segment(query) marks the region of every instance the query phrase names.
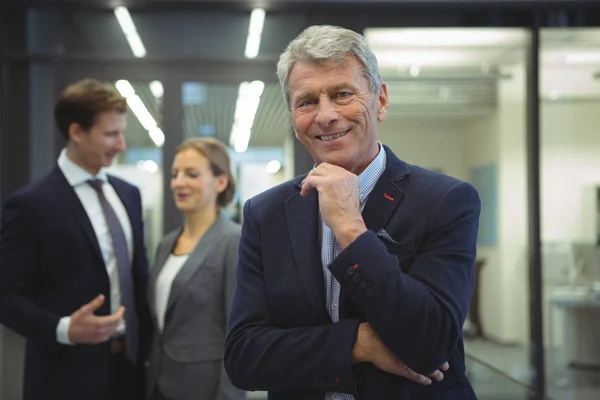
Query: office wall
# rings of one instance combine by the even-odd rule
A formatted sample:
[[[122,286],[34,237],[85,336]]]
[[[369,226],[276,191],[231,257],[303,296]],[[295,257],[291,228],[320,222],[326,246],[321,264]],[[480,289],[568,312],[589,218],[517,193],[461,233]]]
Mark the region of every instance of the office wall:
[[[464,180],[462,135],[463,129],[460,119],[456,118],[433,119],[429,118],[400,116],[391,114],[379,127],[379,138],[382,143],[388,145],[400,158],[409,163],[421,166],[426,168],[439,170],[448,175]],[[392,104],[390,112],[394,112]]]
[[[576,241],[592,243],[595,241],[595,229],[593,187],[600,185],[600,103],[600,99],[580,101],[546,101],[542,103],[541,138],[542,145],[541,158],[542,165],[541,188],[541,215],[543,224],[542,237],[543,241]]]
[[[526,343],[528,339],[528,289],[527,208],[525,90],[524,69],[522,65],[503,71],[512,78],[499,80],[497,109],[495,113],[486,116],[457,119],[408,118],[392,114],[380,127],[380,140],[391,147],[399,156],[408,162],[435,169],[468,181],[471,168],[494,163],[497,167],[498,196],[497,203],[497,245],[478,247],[478,256],[486,259],[482,277],[482,322],[486,336],[503,343]],[[600,100],[541,102],[541,163],[542,241],[593,242],[596,232],[593,187],[600,185],[600,113]]]
[[[527,226],[525,87],[524,67],[520,65],[501,72],[512,77],[498,81],[498,102],[496,111],[490,115],[471,117],[447,117],[441,118],[392,116],[380,126],[380,139],[408,162],[440,170],[449,175],[469,181],[472,168],[492,164],[496,164],[498,197],[496,201],[497,229],[496,244],[478,247],[478,257],[486,259],[481,281],[481,307],[482,323],[486,335],[500,342],[524,342],[528,339]],[[493,207],[494,203],[485,203],[482,207]]]

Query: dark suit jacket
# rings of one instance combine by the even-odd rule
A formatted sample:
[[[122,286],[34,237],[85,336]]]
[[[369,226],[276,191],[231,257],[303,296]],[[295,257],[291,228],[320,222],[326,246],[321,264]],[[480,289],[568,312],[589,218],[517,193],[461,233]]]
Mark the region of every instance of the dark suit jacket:
[[[166,397],[181,400],[243,400],[246,394],[232,385],[223,368],[223,351],[227,321],[235,284],[235,274],[238,258],[237,253],[240,235],[240,226],[221,214],[197,244],[172,283],[162,333],[158,328],[155,291],[157,278],[180,235],[181,228],[169,233],[161,242],[156,253],[155,265],[152,270],[148,295],[154,330],[149,362],[147,385],[147,394],[152,396],[157,386]]]
[[[19,190],[9,197],[3,208],[0,244],[0,323],[27,338],[24,386],[24,399],[105,400],[109,374],[110,346],[108,342],[97,345],[62,345],[57,342],[56,329],[60,318],[69,315],[100,294],[104,294],[106,301],[95,314],[110,315],[109,280],[96,236],[91,223],[75,191],[69,184],[60,169],[56,167],[46,177]],[[148,348],[149,315],[145,295],[147,276],[147,260],[144,243],[140,192],[137,188],[115,177],[109,177],[109,181],[125,206],[132,226],[134,246],[132,272],[141,331],[140,378]],[[143,382],[140,381],[140,394],[143,394]]]
[[[225,350],[225,365],[233,384],[248,390],[269,390],[269,399],[304,400],[323,400],[327,391],[352,393],[360,400],[467,400],[476,398],[466,378],[461,332],[471,296],[480,204],[476,190],[467,183],[408,164],[400,160],[386,146],[387,168],[371,193],[362,214],[369,230],[340,253],[328,268],[341,285],[340,322],[332,323],[325,306],[325,293],[320,255],[318,197],[315,189],[307,199],[299,195],[302,178],[277,186],[245,203],[236,292],[234,296]],[[368,362],[351,367],[351,354],[360,321],[368,321],[395,355],[418,373],[429,374],[448,360],[450,365],[444,380],[425,387],[381,371]]]

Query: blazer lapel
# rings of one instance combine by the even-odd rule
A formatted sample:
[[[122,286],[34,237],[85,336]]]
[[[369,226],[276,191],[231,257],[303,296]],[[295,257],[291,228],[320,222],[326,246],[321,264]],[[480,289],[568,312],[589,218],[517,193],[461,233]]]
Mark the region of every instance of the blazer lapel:
[[[404,196],[404,192],[398,187],[397,183],[409,175],[408,165],[399,159],[391,152],[387,146],[384,146],[386,153],[386,168],[370,194],[362,213],[363,218],[368,229],[376,233],[385,227]]]
[[[156,318],[156,286],[158,275],[163,268],[169,255],[170,255],[181,232],[181,228],[166,235],[158,247],[153,268],[151,268],[148,289],[148,301],[153,321],[158,331],[158,322]]]
[[[220,237],[224,225],[223,216],[219,215],[217,219],[196,245],[193,251],[190,255],[173,281],[165,313],[165,320],[181,295],[185,287],[191,280],[193,276],[203,265],[214,244]]]
[[[66,209],[71,210],[71,214],[84,231],[84,235],[93,249],[94,254],[98,257],[104,267],[104,262],[97,237],[90,220],[82,204],[73,187],[68,182],[59,167],[56,167],[50,174],[50,179],[54,184],[56,192],[64,204]]]
[[[285,207],[288,225],[288,232],[295,262],[303,285],[311,304],[324,323],[331,322],[325,303],[325,291],[321,257],[320,256],[320,237],[318,207],[318,191],[314,190],[306,198],[297,193],[286,201]],[[300,189],[303,177],[296,181],[296,187]]]

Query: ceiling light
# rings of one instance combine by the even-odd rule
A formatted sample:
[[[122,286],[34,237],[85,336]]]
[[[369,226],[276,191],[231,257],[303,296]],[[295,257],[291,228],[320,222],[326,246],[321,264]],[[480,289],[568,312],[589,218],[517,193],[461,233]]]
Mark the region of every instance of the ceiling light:
[[[281,168],[281,162],[277,160],[273,160],[268,163],[267,164],[266,169],[269,174],[274,174],[278,172]]]
[[[410,67],[409,74],[413,77],[417,77],[419,75],[420,71],[420,70],[419,66],[414,65]]]
[[[126,38],[134,56],[140,58],[146,56],[146,50],[142,41],[138,33],[135,25],[127,8],[121,6],[114,9],[114,14]]]
[[[565,56],[565,62],[569,64],[589,64],[600,63],[600,52],[587,52],[583,53],[570,53]]]
[[[428,66],[451,65],[455,65],[473,62],[473,57],[472,53],[466,51],[446,50],[433,51],[429,50],[391,50],[375,50],[374,53],[377,58],[380,67],[395,67]]]
[[[524,40],[524,34],[522,30],[512,29],[468,28],[367,28],[365,31],[365,38],[371,47],[391,47],[395,48],[402,47],[436,47],[459,46],[489,46],[503,44],[521,44]]]
[[[249,27],[245,50],[245,56],[250,59],[254,58],[258,55],[260,46],[261,39],[265,16],[265,10],[258,8],[251,11]]]
[[[162,147],[164,143],[165,139],[165,136],[163,132],[159,127],[155,126],[155,127],[149,130],[148,133],[150,137],[156,145],[158,147]]]
[[[135,94],[135,90],[128,80],[119,80],[114,84],[117,89],[126,100],[129,107],[145,130],[147,130],[150,137],[157,147],[162,147],[165,139],[164,134],[157,124],[154,118],[148,110],[139,96]]]
[[[156,80],[151,82],[150,81],[149,87],[153,95],[156,99],[159,99],[163,97],[164,93],[164,89],[163,85],[161,81]]]
[[[134,95],[135,91],[133,87],[128,80],[118,80],[115,84],[115,86],[120,93],[123,97],[127,98]]]
[[[560,96],[560,92],[555,90],[551,90],[549,94],[549,98],[552,102],[553,101],[557,100]]]
[[[258,107],[260,103],[260,97],[264,89],[264,82],[260,81],[255,81],[251,82],[242,82],[239,86],[234,115],[234,120],[230,137],[230,143],[238,153],[246,152],[251,134],[251,131]]]
[[[153,174],[157,172],[159,168],[157,163],[155,161],[149,160],[142,160],[137,162],[137,169],[148,172]]]
[[[140,97],[136,95],[131,96],[127,97],[127,102],[129,106],[133,113],[134,113],[145,130],[149,131],[157,126],[156,122],[153,117],[145,106]]]

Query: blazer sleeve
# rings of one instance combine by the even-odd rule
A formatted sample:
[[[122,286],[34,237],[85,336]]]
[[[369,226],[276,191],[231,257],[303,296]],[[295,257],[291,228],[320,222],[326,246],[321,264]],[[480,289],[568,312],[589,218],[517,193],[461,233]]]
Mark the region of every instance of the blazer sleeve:
[[[0,322],[10,329],[27,338],[57,346],[56,330],[60,317],[43,309],[35,301],[35,292],[36,280],[41,277],[36,276],[38,259],[36,245],[37,241],[34,216],[35,209],[28,202],[28,197],[22,192],[10,197],[6,202],[2,212],[2,217],[0,237]]]
[[[227,237],[228,242],[225,248],[226,253],[223,258],[224,260],[224,292],[223,307],[225,314],[225,322],[230,311],[236,282],[236,272],[238,261],[238,249],[240,237],[238,230]],[[223,365],[219,381],[219,386],[216,400],[239,400],[245,398],[245,392],[237,388],[232,384],[230,379]],[[226,326],[223,328],[226,330]]]
[[[391,253],[374,232],[368,231],[343,250],[328,268],[363,312],[366,318],[383,341],[397,357],[418,373],[428,374],[434,371],[447,361],[457,345],[467,311],[472,290],[480,205],[478,194],[470,184],[461,182],[454,185],[442,196],[434,213],[431,218],[424,242],[407,269],[410,255],[399,258]],[[410,271],[404,274],[403,269]]]
[[[136,266],[134,270],[134,277],[137,288],[137,298],[138,316],[140,324],[139,328],[140,332],[140,365],[143,365],[149,353],[152,336],[152,325],[149,305],[147,299],[147,294],[149,282],[149,269],[146,244],[142,201],[140,192],[138,188],[134,187],[135,204],[139,211],[139,223],[131,228],[139,231],[138,235],[139,239],[135,244]]]
[[[234,385],[242,389],[251,390],[285,391],[308,388],[339,392],[356,393],[356,385],[351,365],[351,355],[357,332],[359,321],[352,319],[341,320],[336,323],[312,327],[280,328],[271,323],[267,302],[267,296],[269,289],[265,284],[261,246],[260,230],[252,212],[251,199],[244,204],[244,219],[239,251],[239,261],[237,273],[237,285],[233,299],[225,348],[225,367]],[[267,245],[278,246],[276,242]]]

